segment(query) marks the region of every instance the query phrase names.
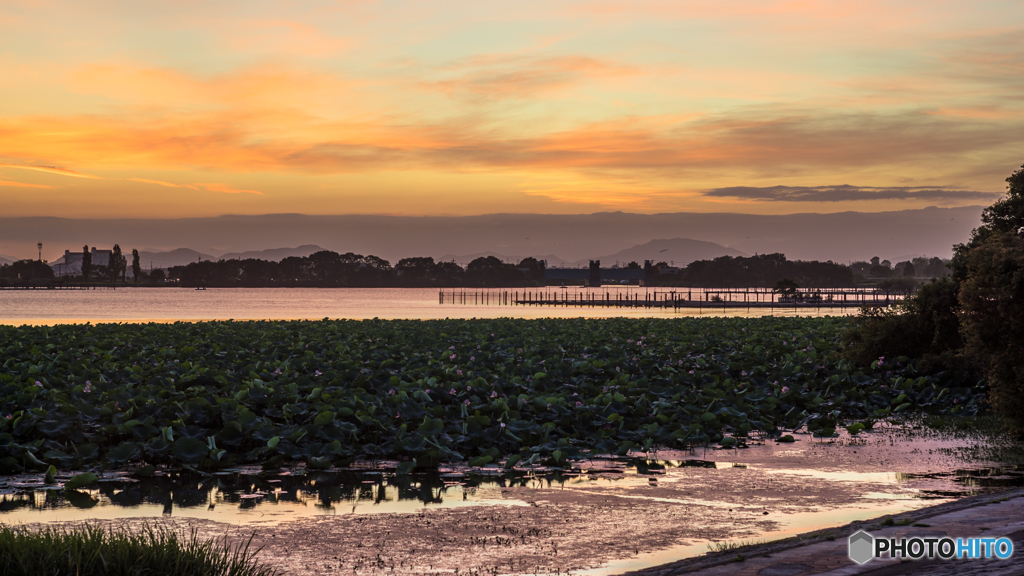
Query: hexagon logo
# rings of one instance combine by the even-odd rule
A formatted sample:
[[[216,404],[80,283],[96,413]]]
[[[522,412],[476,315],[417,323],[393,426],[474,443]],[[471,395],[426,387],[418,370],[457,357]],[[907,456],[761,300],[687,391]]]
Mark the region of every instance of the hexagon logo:
[[[860,530],[849,537],[849,549],[848,554],[849,558],[858,564],[863,564],[874,558],[873,545],[873,537],[868,533],[862,530]]]

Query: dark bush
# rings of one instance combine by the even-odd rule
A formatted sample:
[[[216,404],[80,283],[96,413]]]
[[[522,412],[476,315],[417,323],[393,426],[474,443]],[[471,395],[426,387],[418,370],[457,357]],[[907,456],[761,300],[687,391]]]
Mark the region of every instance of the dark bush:
[[[921,286],[918,291],[891,309],[867,308],[863,310],[856,326],[845,333],[843,337],[844,356],[858,364],[868,364],[882,356],[887,357],[905,356],[913,359],[916,368],[923,373],[935,373],[947,370],[953,371],[959,378],[970,379],[973,371],[971,364],[962,354],[963,342],[959,329],[958,313],[960,308],[958,298],[959,286],[947,276]]]
[[[993,407],[1011,423],[1017,433],[1024,435],[1024,298],[1024,240],[1015,232],[989,234],[985,241],[964,249],[957,256],[957,265],[965,280],[960,284],[961,328],[967,352],[985,368],[989,383],[990,399]]]

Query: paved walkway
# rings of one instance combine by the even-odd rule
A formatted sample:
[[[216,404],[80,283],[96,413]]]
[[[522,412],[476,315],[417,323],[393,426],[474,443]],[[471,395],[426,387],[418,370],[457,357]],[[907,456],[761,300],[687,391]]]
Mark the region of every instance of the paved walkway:
[[[683,574],[705,576],[891,576],[909,574],[932,576],[995,576],[1024,575],[1024,489],[963,499],[937,506],[892,516],[895,525],[884,527],[880,521],[856,522],[839,528],[802,535],[797,538],[690,559],[628,573],[632,576],[675,576]],[[870,532],[873,536],[970,537],[1009,537],[1014,543],[1014,555],[1007,559],[908,561],[876,559],[859,566],[848,558],[848,536],[860,529]]]

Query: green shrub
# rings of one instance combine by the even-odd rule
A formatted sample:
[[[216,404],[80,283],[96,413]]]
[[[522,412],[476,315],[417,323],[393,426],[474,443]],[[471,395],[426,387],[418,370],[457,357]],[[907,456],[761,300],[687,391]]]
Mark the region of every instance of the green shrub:
[[[1018,434],[1024,435],[1024,301],[1020,297],[1024,292],[1024,240],[1016,233],[991,234],[985,241],[963,251],[958,257],[964,276],[960,292],[962,328],[967,351],[984,366],[989,382],[989,398],[995,410],[1004,416]]]
[[[200,540],[195,531],[182,540],[175,532],[147,527],[137,532],[120,529],[105,530],[94,526],[50,527],[39,530],[1,526],[0,531],[0,576],[53,575],[58,576],[269,576],[277,573],[254,562],[255,551],[250,549],[250,541],[232,548],[224,542]]]
[[[958,297],[959,285],[947,276],[921,286],[919,290],[890,309],[864,308],[857,323],[843,335],[843,349],[845,357],[861,365],[867,365],[881,357],[894,358],[904,356],[912,359],[917,370],[930,374],[949,370],[959,380],[969,380],[978,374],[972,363],[962,353],[964,344],[960,333],[958,315],[960,308]]]
[[[990,399],[995,410],[1003,415],[1017,435],[1024,437],[1024,367],[1020,364],[1024,356],[1024,303],[1021,298],[1024,280],[1024,166],[1007,178],[1007,195],[982,212],[983,225],[974,231],[968,243],[956,246],[951,266],[953,277],[960,285],[961,329],[967,353],[983,366],[988,377]]]

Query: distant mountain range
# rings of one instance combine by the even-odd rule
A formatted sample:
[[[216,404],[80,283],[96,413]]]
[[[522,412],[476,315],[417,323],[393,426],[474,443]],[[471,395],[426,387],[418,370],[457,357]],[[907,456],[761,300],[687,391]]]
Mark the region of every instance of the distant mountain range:
[[[673,266],[682,267],[694,261],[711,259],[722,256],[747,256],[743,252],[711,242],[680,238],[654,240],[645,244],[639,245],[611,254],[592,259],[600,260],[603,267],[608,267],[617,263],[623,265],[633,262],[643,264],[645,260],[650,260],[654,263],[665,262]]]
[[[307,244],[293,248],[281,248],[256,251],[236,252],[223,253],[219,258],[224,260],[235,259],[257,259],[278,262],[288,257],[306,257],[314,253],[325,250],[319,246],[311,244]]]
[[[46,259],[85,244],[108,248],[117,243],[128,253],[135,246],[152,253],[185,245],[199,254],[238,254],[290,246],[313,245],[341,253],[371,254],[395,262],[405,257],[471,254],[553,255],[572,263],[597,255],[614,258],[623,247],[641,246],[658,239],[694,238],[750,254],[781,252],[791,259],[845,262],[878,257],[895,261],[899,255],[918,254],[950,257],[953,245],[967,241],[972,229],[980,225],[981,206],[949,208],[930,208],[873,213],[851,212],[768,215],[717,213],[634,214],[619,212],[568,215],[550,214],[495,214],[453,217],[431,216],[337,215],[278,214],[171,219],[77,219],[46,217],[0,217],[0,253],[35,255],[36,242],[43,241]]]
[[[10,264],[20,259],[4,254],[0,254],[0,265],[5,265]]]
[[[208,254],[204,254],[194,250],[186,248],[181,248],[164,252],[140,251],[140,264],[143,269],[156,268],[168,268],[172,266],[178,266],[185,265],[202,260],[207,261],[215,261],[219,259]],[[129,266],[131,265],[131,256],[129,252],[126,256]]]

